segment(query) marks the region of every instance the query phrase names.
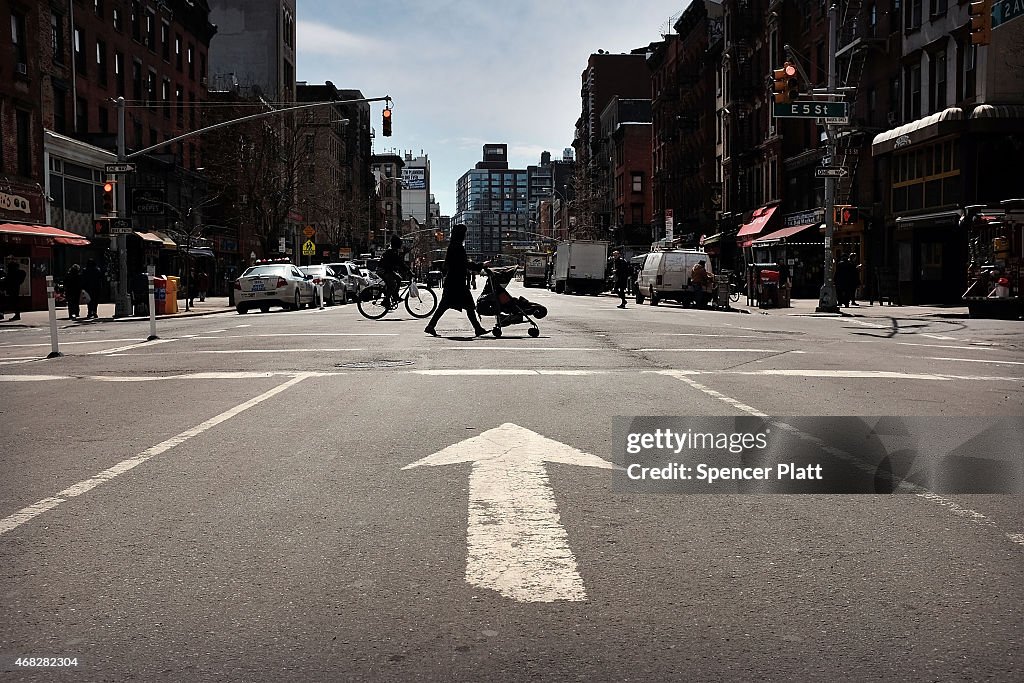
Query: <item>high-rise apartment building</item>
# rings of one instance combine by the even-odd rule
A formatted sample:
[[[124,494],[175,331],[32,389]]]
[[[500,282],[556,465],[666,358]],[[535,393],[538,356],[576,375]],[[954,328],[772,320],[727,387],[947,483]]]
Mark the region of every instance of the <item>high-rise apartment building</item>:
[[[480,258],[488,259],[504,252],[506,243],[524,242],[528,239],[529,211],[528,184],[528,173],[526,169],[508,169],[507,144],[488,144],[483,147],[483,158],[475,167],[464,174],[457,183],[457,212],[453,218],[453,224],[465,224],[467,228],[466,248],[468,253]]]

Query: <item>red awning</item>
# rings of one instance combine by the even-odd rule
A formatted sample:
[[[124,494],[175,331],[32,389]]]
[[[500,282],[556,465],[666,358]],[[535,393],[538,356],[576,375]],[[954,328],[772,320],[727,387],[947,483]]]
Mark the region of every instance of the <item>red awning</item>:
[[[737,234],[737,238],[745,237],[749,238],[760,233],[765,227],[778,207],[774,206],[772,207],[763,207],[755,211],[752,220],[748,223],[743,225]]]
[[[54,243],[75,246],[85,246],[89,244],[89,240],[80,235],[50,226],[5,223],[0,225],[0,233],[40,237],[51,238]]]
[[[803,231],[813,227],[817,227],[820,223],[811,223],[802,225],[790,226],[753,240],[753,244],[758,244],[772,242],[791,237]]]

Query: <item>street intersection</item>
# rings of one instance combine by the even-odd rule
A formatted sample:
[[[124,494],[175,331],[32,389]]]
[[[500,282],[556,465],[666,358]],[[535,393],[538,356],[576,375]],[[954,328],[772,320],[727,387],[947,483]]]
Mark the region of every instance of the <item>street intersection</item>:
[[[537,340],[510,326],[501,339],[472,337],[464,316],[449,312],[432,339],[402,310],[380,321],[365,320],[352,306],[241,316],[229,313],[159,322],[159,340],[146,342],[147,322],[65,326],[61,331],[62,358],[47,360],[47,328],[0,329],[0,567],[0,678],[10,675],[15,656],[77,656],[86,678],[482,679],[853,678],[1014,678],[1021,665],[1024,587],[1024,502],[1019,495],[689,495],[621,493],[612,486],[612,424],[614,416],[1023,416],[1024,356],[1018,322],[968,320],[949,311],[862,306],[841,317],[815,315],[810,307],[748,313],[637,306],[617,311],[615,297],[576,297],[512,288],[549,308]]]

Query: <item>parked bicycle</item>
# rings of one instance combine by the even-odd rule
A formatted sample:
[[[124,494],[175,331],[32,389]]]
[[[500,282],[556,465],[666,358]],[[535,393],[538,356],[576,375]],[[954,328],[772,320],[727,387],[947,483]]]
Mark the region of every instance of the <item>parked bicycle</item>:
[[[430,316],[434,311],[437,305],[437,295],[428,285],[411,280],[402,284],[397,299],[386,305],[386,292],[384,282],[377,282],[363,288],[358,294],[357,305],[358,309],[363,316],[375,320],[383,318],[389,311],[395,310],[404,302],[405,307],[409,314],[416,318],[425,318]]]

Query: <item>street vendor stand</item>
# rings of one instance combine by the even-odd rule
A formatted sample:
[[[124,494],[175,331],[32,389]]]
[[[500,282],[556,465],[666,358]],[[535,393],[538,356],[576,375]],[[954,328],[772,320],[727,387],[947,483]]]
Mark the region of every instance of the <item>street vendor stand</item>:
[[[965,216],[968,238],[969,265],[968,270],[968,287],[963,296],[971,318],[1024,319],[1022,300],[1024,285],[1024,200],[1008,200],[1001,203],[1000,208],[976,207]]]

